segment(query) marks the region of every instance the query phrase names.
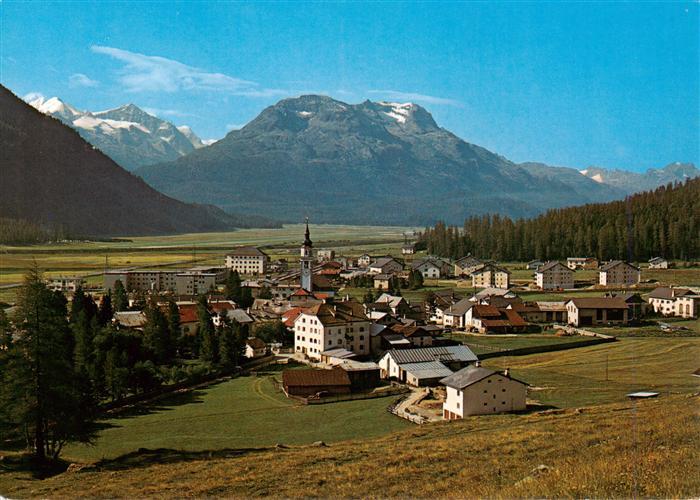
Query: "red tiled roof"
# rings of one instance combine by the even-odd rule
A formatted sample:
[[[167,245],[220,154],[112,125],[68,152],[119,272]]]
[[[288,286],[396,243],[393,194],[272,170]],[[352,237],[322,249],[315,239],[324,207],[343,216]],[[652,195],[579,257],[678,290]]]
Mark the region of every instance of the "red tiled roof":
[[[303,308],[299,307],[295,307],[285,312],[282,316],[282,320],[286,327],[293,327],[296,319],[304,310]]]
[[[180,316],[180,322],[185,323],[198,322],[197,304],[179,304],[178,308]]]

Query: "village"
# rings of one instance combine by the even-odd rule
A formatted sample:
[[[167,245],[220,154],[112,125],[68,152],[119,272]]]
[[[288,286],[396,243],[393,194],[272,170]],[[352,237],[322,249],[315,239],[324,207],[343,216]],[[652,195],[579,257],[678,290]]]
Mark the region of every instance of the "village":
[[[241,366],[288,365],[275,384],[287,397],[308,405],[393,396],[389,411],[416,424],[477,415],[526,411],[536,403],[529,395],[529,381],[514,378],[507,367],[497,371],[482,366],[482,361],[505,351],[510,354],[542,352],[615,341],[614,335],[599,333],[595,329],[631,329],[653,321],[664,331],[681,328],[666,322],[665,318],[697,319],[700,308],[700,291],[688,286],[643,287],[641,267],[622,261],[599,262],[594,258],[572,257],[563,262],[534,260],[523,265],[533,277],[527,283],[511,280],[512,271],[496,262],[469,255],[454,261],[421,254],[417,244],[406,240],[398,255],[363,255],[347,258],[332,248],[315,249],[307,223],[297,262],[271,259],[263,249],[253,246],[232,247],[220,265],[199,265],[184,269],[107,269],[104,273],[104,290],[113,293],[121,287],[129,296],[129,310],[116,310],[111,321],[119,328],[139,332],[147,325],[147,314],[138,306],[151,296],[166,310],[170,302],[176,304],[182,336],[195,336],[200,323],[198,303],[205,296],[214,326],[233,321],[247,332]],[[454,288],[426,292],[422,301],[406,300],[404,291],[420,289],[439,280],[450,280]],[[86,284],[79,278],[55,278],[48,283],[52,289],[70,293]],[[515,339],[548,331],[553,342],[522,348]],[[224,285],[235,274],[242,291],[239,301],[226,297]],[[261,325],[274,325],[273,330],[285,332],[272,339],[254,335]],[[501,349],[496,354],[480,348],[488,338],[501,340]],[[647,269],[669,269],[669,261],[656,257],[648,262]],[[581,271],[597,272],[597,282],[580,281],[575,277]],[[558,300],[547,300],[547,294],[556,293]],[[532,293],[542,292],[542,300]]]

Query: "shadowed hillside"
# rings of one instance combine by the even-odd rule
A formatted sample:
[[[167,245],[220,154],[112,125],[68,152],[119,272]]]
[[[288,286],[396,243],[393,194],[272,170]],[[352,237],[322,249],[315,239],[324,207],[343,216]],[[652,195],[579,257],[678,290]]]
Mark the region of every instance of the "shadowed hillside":
[[[119,235],[158,234],[225,230],[245,225],[245,219],[236,218],[215,207],[187,204],[159,193],[137,177],[127,172],[101,152],[83,140],[76,132],[55,119],[45,115],[30,106],[2,87],[0,91],[0,163],[2,167],[0,187],[0,216],[15,219],[24,219],[50,228],[61,227],[71,235]],[[265,225],[270,222],[259,218],[254,221]]]

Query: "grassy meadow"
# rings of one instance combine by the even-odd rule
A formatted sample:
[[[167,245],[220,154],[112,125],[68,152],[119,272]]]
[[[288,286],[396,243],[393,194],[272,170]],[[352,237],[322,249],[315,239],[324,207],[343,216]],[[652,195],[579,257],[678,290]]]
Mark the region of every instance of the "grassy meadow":
[[[66,473],[44,480],[32,479],[27,472],[9,467],[0,476],[0,493],[14,498],[37,497],[73,498],[205,497],[368,497],[565,498],[676,498],[697,497],[700,492],[700,475],[693,473],[700,461],[700,435],[697,431],[698,397],[688,395],[663,396],[657,399],[637,402],[626,401],[610,405],[524,415],[498,415],[413,427],[378,438],[334,443],[327,447],[307,446],[267,450],[224,456],[171,452],[137,454],[75,473]]]
[[[371,438],[396,431],[412,425],[385,410],[395,398],[390,397],[306,406],[288,398],[273,385],[272,375],[240,377],[138,407],[134,411],[101,422],[103,429],[93,446],[74,444],[67,447],[63,456],[74,461],[94,461],[105,458],[111,458],[143,448],[169,448],[188,451],[217,450],[225,448],[259,448],[277,444],[294,445],[308,444],[320,440],[330,443],[342,440]]]
[[[686,338],[632,337],[620,339],[616,342],[555,352],[535,354],[524,356],[501,357],[485,360],[484,365],[493,369],[510,368],[513,376],[530,384],[529,397],[545,404],[560,407],[582,406],[623,401],[628,393],[643,390],[660,392],[664,395],[695,392],[700,388],[700,379],[691,375],[697,369],[700,358],[700,336]]]

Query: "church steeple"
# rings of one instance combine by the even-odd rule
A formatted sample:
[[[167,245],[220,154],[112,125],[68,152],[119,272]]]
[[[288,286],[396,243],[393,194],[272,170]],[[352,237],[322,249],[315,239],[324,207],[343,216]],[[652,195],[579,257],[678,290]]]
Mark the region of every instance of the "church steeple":
[[[312,292],[312,269],[313,261],[312,248],[313,244],[310,238],[310,234],[308,222],[308,216],[305,221],[306,225],[305,232],[305,238],[301,247],[300,272],[300,284],[301,288],[309,292]]]
[[[310,235],[309,226],[308,224],[309,220],[306,216],[305,223],[306,221],[305,238],[303,244],[305,246],[312,247],[313,245],[311,240],[310,239]]]

